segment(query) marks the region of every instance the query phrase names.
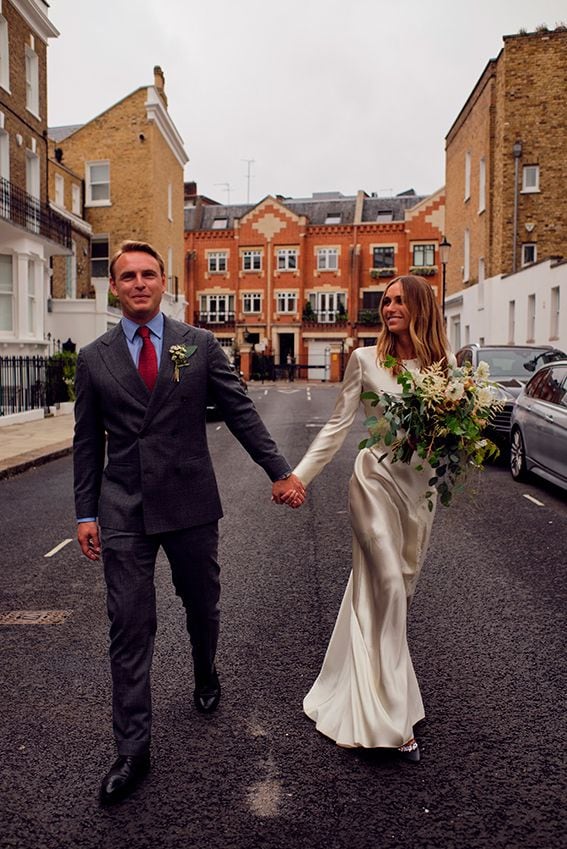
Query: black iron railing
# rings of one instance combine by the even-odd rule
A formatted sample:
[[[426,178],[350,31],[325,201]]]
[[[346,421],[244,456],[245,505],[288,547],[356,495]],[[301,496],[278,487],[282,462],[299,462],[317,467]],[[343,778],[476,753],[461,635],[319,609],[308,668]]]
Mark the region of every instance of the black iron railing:
[[[209,327],[214,325],[233,326],[235,325],[235,313],[227,311],[210,312],[204,311],[196,311],[194,314],[194,325],[200,327]]]
[[[0,358],[0,416],[49,407],[68,399],[68,387],[64,378],[62,361],[38,356],[24,357],[15,356]]]
[[[5,178],[0,178],[0,218],[22,227],[31,232],[54,241],[71,250],[71,223],[58,214],[45,204]]]

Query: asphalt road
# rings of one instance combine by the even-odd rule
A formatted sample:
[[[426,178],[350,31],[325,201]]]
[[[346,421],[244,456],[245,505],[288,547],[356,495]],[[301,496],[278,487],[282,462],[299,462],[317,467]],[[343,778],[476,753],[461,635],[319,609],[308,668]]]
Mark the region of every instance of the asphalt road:
[[[311,487],[307,504],[297,512],[270,503],[268,478],[249,459],[221,422],[207,425],[227,517],[222,521],[223,620],[218,664],[224,688],[221,706],[213,718],[199,716],[192,707],[189,651],[179,603],[172,590],[166,562],[160,558],[157,570],[159,626],[153,673],[154,715],[153,770],[132,799],[111,810],[100,810],[96,799],[100,779],[115,755],[111,738],[105,602],[101,569],[81,558],[73,542],[48,557],[44,556],[74,534],[69,457],[0,482],[0,614],[15,611],[69,611],[63,624],[0,626],[2,717],[0,752],[0,848],[5,849],[162,849],[288,849],[392,849],[400,847],[441,849],[557,849],[564,845],[565,675],[564,657],[567,506],[562,492],[542,484],[518,486],[503,467],[489,467],[449,509],[438,509],[430,551],[409,619],[411,649],[428,715],[417,729],[424,760],[416,767],[378,754],[342,750],[318,734],[301,709],[301,700],[318,672],[350,568],[350,531],[346,506],[346,486],[363,426],[358,422],[336,458]],[[337,387],[285,385],[250,388],[258,408],[290,462],[297,461],[332,408]]]

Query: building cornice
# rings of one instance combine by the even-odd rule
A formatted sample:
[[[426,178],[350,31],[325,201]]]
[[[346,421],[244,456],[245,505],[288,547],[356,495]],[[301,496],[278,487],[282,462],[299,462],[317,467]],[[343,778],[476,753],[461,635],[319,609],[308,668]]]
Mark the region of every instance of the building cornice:
[[[155,123],[177,160],[182,167],[190,160],[184,148],[182,139],[168,113],[155,85],[147,88],[147,98],[145,104],[147,112],[147,119]]]
[[[82,232],[87,236],[92,236],[92,226],[83,219],[51,201],[49,203],[50,208],[59,215],[69,221],[73,228]]]
[[[54,38],[59,36],[59,32],[46,15],[41,10],[34,0],[11,0],[12,5],[33,30],[36,35],[47,44],[49,38]]]

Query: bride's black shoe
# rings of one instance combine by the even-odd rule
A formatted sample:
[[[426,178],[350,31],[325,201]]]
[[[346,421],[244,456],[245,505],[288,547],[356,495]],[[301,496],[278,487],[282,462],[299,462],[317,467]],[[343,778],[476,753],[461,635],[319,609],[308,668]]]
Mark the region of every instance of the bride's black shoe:
[[[402,760],[414,763],[419,763],[421,758],[420,753],[419,746],[416,740],[412,739],[402,746],[397,748],[397,754]]]

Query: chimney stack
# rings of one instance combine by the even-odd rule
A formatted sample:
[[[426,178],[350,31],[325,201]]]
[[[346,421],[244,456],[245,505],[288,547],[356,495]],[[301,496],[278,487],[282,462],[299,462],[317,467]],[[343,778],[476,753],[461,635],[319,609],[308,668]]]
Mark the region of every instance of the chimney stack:
[[[154,86],[158,91],[167,109],[168,102],[165,92],[165,79],[163,71],[160,66],[154,66]]]

